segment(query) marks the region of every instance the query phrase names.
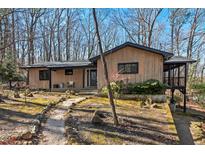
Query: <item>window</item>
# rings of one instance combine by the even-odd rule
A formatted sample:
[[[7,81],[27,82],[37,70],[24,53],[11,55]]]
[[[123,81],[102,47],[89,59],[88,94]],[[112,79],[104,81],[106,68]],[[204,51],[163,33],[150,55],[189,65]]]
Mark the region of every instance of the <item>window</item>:
[[[48,80],[49,78],[49,71],[47,70],[39,70],[39,80]]]
[[[118,66],[118,73],[121,74],[137,74],[138,72],[138,62],[134,62],[136,63],[119,63]]]
[[[65,69],[65,75],[73,75],[73,69]]]

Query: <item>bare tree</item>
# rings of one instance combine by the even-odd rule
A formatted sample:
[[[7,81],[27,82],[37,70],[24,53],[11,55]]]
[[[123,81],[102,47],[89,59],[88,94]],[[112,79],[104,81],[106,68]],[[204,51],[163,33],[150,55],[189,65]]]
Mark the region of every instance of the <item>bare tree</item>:
[[[98,23],[95,10],[93,7],[93,16],[95,25],[96,33],[97,35],[99,48],[100,52],[101,60],[104,70],[104,76],[106,83],[106,84],[108,91],[108,97],[110,101],[110,104],[112,109],[114,124],[117,125],[119,124],[116,112],[115,107],[113,96],[112,89],[111,91],[111,86],[109,81],[107,68],[107,64],[105,60],[105,58],[103,54],[103,50],[101,40],[99,31],[98,27]]]

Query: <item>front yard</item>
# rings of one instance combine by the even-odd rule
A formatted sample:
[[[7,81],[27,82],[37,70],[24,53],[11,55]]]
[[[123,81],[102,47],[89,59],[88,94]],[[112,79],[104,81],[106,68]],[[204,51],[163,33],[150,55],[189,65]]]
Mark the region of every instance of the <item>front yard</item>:
[[[14,98],[13,96],[13,92],[11,91],[4,91],[3,96],[7,96],[0,103],[0,144],[24,144],[20,141],[16,141],[16,140],[20,135],[29,131],[31,131],[33,125],[33,121],[42,111],[45,107],[49,104],[55,103],[59,98],[59,94],[55,94],[51,95],[50,94],[42,93],[34,94],[34,97],[26,97],[26,100],[22,93],[20,94],[21,98]]]
[[[139,101],[123,100],[119,100],[115,101],[120,124],[119,126],[114,126],[112,120],[112,116],[110,106],[107,98],[94,97],[86,100],[75,106],[71,109],[66,123],[68,127],[67,131],[68,139],[68,144],[178,144],[179,142],[177,134],[173,120],[167,103],[160,104],[155,108],[145,108],[141,106]],[[95,125],[91,123],[91,119],[93,114],[95,110],[103,111],[104,116],[103,121],[105,122],[101,125]]]
[[[177,110],[177,111],[171,114],[168,103],[159,103],[153,106],[142,106],[141,101],[131,100],[115,100],[116,108],[120,124],[119,126],[114,126],[113,123],[112,114],[108,98],[96,97],[88,97],[87,99],[79,103],[73,103],[73,105],[67,108],[63,108],[62,106],[55,106],[51,109],[54,115],[59,112],[66,113],[62,119],[58,121],[52,117],[47,117],[54,122],[54,126],[48,125],[49,129],[53,130],[60,126],[55,126],[56,122],[61,123],[62,128],[58,129],[63,131],[61,134],[56,133],[55,136],[59,136],[65,133],[66,144],[105,144],[109,145],[116,144],[205,144],[205,125],[204,120],[205,114],[205,110],[193,102],[188,102],[188,111],[185,115],[182,111]],[[66,93],[33,92],[34,97],[26,97],[20,92],[20,98],[13,98],[13,92],[9,91],[4,91],[2,99],[0,103],[0,144],[36,144],[28,140],[18,140],[17,138],[24,133],[32,130],[34,120],[48,105],[59,101],[59,99],[66,96]],[[95,111],[100,111],[103,116],[101,117],[102,123],[97,125],[92,123],[92,118]],[[74,98],[84,98],[81,96],[75,96],[71,95],[67,101],[71,103]],[[50,144],[55,142],[49,141]],[[50,116],[50,113],[45,116]]]

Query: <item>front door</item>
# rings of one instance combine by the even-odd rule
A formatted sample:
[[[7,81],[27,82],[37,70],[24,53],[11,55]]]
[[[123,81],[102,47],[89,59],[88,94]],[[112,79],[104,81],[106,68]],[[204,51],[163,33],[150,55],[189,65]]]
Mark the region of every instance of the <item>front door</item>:
[[[97,70],[90,70],[90,86],[94,86],[92,87],[97,86]]]

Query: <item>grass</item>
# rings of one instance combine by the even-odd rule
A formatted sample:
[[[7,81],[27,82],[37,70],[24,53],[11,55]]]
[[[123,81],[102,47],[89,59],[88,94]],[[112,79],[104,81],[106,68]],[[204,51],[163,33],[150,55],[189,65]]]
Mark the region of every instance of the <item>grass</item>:
[[[5,140],[9,138],[11,136],[15,136],[22,132],[26,132],[32,128],[32,121],[37,117],[35,116],[39,115],[46,106],[51,103],[55,103],[58,99],[59,101],[59,96],[55,95],[46,95],[46,97],[43,93],[41,94],[34,94],[34,97],[27,97],[25,102],[25,98],[22,93],[20,94],[21,98],[13,98],[13,92],[11,91],[7,91],[4,95],[8,96],[8,99],[3,100],[6,102],[0,102],[0,134],[4,134],[0,136],[0,142]]]
[[[149,109],[140,107],[140,101],[130,100],[115,100],[116,109],[120,124],[119,126],[114,126],[113,123],[112,114],[108,98],[95,97],[86,100],[80,103],[75,106],[70,114],[75,120],[68,121],[67,125],[68,124],[75,123],[74,128],[78,130],[78,135],[81,139],[81,143],[76,140],[73,142],[68,139],[68,144],[95,144],[99,145],[104,144],[178,144],[178,140],[174,123],[170,111],[167,104],[159,104],[161,107],[161,109],[151,108]],[[95,110],[100,110],[104,112],[107,117],[103,119],[104,123],[103,125],[93,125],[91,122],[92,115]]]

